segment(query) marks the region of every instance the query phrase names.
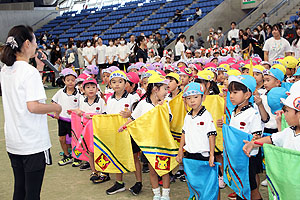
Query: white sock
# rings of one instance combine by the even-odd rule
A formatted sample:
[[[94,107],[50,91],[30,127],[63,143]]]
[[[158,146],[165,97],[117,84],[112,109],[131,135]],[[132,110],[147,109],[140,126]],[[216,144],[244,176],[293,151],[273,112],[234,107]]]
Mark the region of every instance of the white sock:
[[[161,196],[160,189],[160,187],[153,189],[152,190],[154,194],[154,196]]]
[[[184,170],[184,168],[183,164],[180,164],[179,166],[179,170]]]
[[[162,196],[169,197],[170,189],[171,188],[162,188]]]

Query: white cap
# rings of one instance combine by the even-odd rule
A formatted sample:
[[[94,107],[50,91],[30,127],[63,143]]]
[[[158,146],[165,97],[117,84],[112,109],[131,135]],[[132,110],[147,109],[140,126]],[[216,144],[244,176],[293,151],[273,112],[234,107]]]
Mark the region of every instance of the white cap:
[[[286,99],[282,98],[281,97],[281,102],[285,105],[291,108],[297,110],[295,111],[300,111],[300,94],[298,91],[298,94],[295,94],[295,93],[288,96]]]

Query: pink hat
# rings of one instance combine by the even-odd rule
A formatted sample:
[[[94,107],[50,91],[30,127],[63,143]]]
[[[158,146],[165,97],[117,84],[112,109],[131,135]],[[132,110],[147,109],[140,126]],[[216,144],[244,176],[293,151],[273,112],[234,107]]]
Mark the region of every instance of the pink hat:
[[[241,66],[238,64],[234,64],[230,66],[233,70],[234,69],[239,70]]]
[[[139,78],[137,73],[133,72],[130,72],[126,74],[128,79],[129,79],[129,81],[136,84],[139,83]]]
[[[163,76],[166,76],[166,74],[163,70],[157,69],[159,70],[155,70]]]
[[[230,57],[227,61],[228,65],[230,63],[236,63],[236,59],[231,57],[231,59]]]
[[[83,72],[91,75],[92,74],[97,75],[99,72],[99,68],[95,65],[90,65],[88,66],[87,66]]]
[[[92,83],[96,85],[97,85],[97,81],[94,79],[90,77],[86,79],[83,83],[83,88],[84,86],[85,85],[89,83]]]
[[[193,64],[196,66],[197,70],[202,70],[202,67],[198,64]]]
[[[86,74],[81,74],[77,77],[76,82],[76,83],[85,81],[89,76]]]
[[[70,68],[66,68],[62,70],[61,73],[64,77],[69,76],[67,75],[71,75],[75,76],[76,79],[77,77],[77,73],[71,69]]]
[[[141,75],[149,70],[145,68],[141,68],[138,72],[139,75]]]
[[[206,68],[211,67],[216,68],[218,66],[214,63],[210,62],[208,63],[203,67]]]
[[[190,69],[186,67],[180,67],[180,70],[179,75],[185,75],[192,76],[192,72],[191,69]]]
[[[164,66],[164,70],[168,70],[173,71],[175,70],[174,66],[173,66],[170,64]]]
[[[108,68],[107,68],[110,72],[111,70],[111,73],[115,71],[121,70],[116,66],[112,66]]]

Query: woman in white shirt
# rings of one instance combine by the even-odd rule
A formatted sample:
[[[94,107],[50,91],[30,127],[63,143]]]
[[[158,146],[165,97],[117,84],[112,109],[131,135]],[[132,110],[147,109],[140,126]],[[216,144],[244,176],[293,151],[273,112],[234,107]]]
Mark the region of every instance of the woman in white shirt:
[[[106,64],[106,58],[105,53],[106,55],[106,50],[107,46],[103,44],[103,42],[102,38],[99,37],[98,40],[98,44],[96,48],[96,63],[99,68],[99,72],[98,75],[100,74],[101,78],[102,81],[102,69],[105,69],[107,65]],[[98,78],[100,77],[96,77]]]
[[[84,58],[85,63],[85,67],[87,67],[89,65],[96,65],[96,53],[95,49],[92,45],[91,40],[87,39],[89,40],[86,40],[85,45],[86,43],[86,47],[83,48],[83,54],[82,54]]]
[[[130,50],[126,44],[126,42],[124,38],[122,36],[120,39],[120,44],[117,48],[117,54],[119,67],[120,69],[125,71],[126,73],[128,66],[129,68],[129,57],[128,59],[130,52]]]
[[[13,199],[40,199],[40,193],[44,175],[46,164],[51,164],[50,148],[51,144],[48,130],[47,119],[47,113],[52,112],[61,113],[61,106],[57,104],[45,104],[46,96],[39,71],[43,71],[44,64],[36,58],[37,68],[29,64],[29,59],[35,57],[37,45],[35,36],[31,27],[20,25],[14,27],[9,31],[6,43],[1,55],[1,60],[5,65],[2,69],[0,74],[1,78],[2,96],[5,120],[4,130],[5,134],[6,148],[13,170],[15,183],[14,190]]]
[[[107,46],[105,55],[106,57],[107,65],[110,66],[117,66],[117,53],[116,55],[117,48],[118,47],[114,46],[114,41],[115,40],[111,39],[109,41],[109,46]]]
[[[266,40],[266,41],[263,48],[264,54],[264,60],[267,61],[272,64],[273,61],[277,59],[275,58],[282,58],[286,56],[289,56],[291,52],[291,48],[289,43],[286,39],[282,38],[280,33],[282,28],[279,24],[275,24],[272,29],[272,31],[273,37],[270,38]]]
[[[296,39],[294,39],[294,41],[292,43],[292,47],[291,47],[295,58],[298,59],[300,58],[300,26],[299,24],[296,28]]]

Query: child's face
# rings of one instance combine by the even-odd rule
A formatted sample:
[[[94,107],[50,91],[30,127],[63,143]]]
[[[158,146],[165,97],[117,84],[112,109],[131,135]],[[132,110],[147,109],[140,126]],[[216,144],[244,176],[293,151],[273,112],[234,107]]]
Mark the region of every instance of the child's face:
[[[200,58],[201,54],[197,52],[195,52],[195,56],[196,58]]]
[[[271,90],[272,88],[280,86],[280,81],[275,78],[274,77],[269,75],[265,75],[264,78],[264,86],[267,91]]]
[[[96,96],[97,90],[97,86],[96,84],[89,83],[85,84],[85,85],[83,89],[85,94],[88,98],[92,98]]]
[[[186,102],[189,107],[193,109],[196,109],[200,107],[202,103],[202,97],[203,99],[202,95],[198,94],[200,95],[195,95],[187,96],[186,98]]]
[[[149,56],[152,57],[154,57],[154,53],[153,52],[149,52]]]
[[[75,80],[76,80],[75,76],[71,75],[67,75],[64,80],[64,82],[67,88],[74,88],[75,86]]]
[[[252,93],[248,92],[244,93],[243,91],[234,90],[230,92],[230,101],[231,101],[233,105],[238,105],[244,102],[245,100],[250,98],[251,94]]]
[[[112,78],[110,82],[111,84],[112,89],[117,93],[120,93],[124,91],[126,82],[125,81],[123,78],[115,77],[116,78]]]
[[[179,85],[176,81],[175,79],[168,77],[166,78],[171,81],[169,82],[168,87],[167,87],[169,92],[172,92],[177,89]]]
[[[217,59],[213,59],[211,62],[217,65],[218,65],[218,60]]]
[[[242,68],[242,73],[240,74],[245,75],[249,75],[249,69],[245,68],[243,70]]]
[[[77,86],[81,93],[84,93],[83,87],[83,83],[82,85],[83,82],[79,82],[78,84],[77,82]]]
[[[295,80],[294,78],[295,82],[296,82],[300,80],[300,76],[294,76]]]
[[[297,112],[296,114],[295,110],[287,106],[285,106],[283,110],[284,110],[284,113],[285,119],[287,122],[289,126],[298,126],[299,124],[300,112]]]
[[[228,88],[229,83],[228,85],[229,81],[228,83],[228,76],[226,76],[225,78],[224,76],[224,80],[223,84],[225,88]]]
[[[286,74],[288,77],[292,76],[295,72],[295,68],[286,68]]]
[[[196,74],[197,76],[198,70],[196,70],[196,69],[192,67],[193,68],[190,68],[194,77]]]
[[[180,75],[181,85],[182,86],[186,86],[189,82],[189,76],[187,75]]]
[[[179,67],[186,67],[186,64],[182,62],[180,62],[176,65]]]
[[[108,73],[103,73],[103,80],[104,84],[108,85],[109,81],[109,78],[110,74]]]
[[[167,64],[168,63],[172,62],[171,61],[171,60],[168,56],[166,59]]]
[[[144,78],[142,81],[142,86],[146,91],[146,89],[148,85],[148,78]]]
[[[156,62],[160,62],[161,59],[160,58],[156,58],[155,61]]]
[[[139,71],[135,68],[133,68],[129,70],[129,72],[133,72],[137,73]]]
[[[262,73],[256,72],[253,73],[253,74],[257,84],[263,82],[263,77]]]
[[[157,97],[160,101],[165,99],[165,98],[168,93],[168,85],[164,84],[164,85],[157,89],[156,93]]]
[[[133,90],[135,86],[135,84],[132,85],[132,86],[128,83],[130,82],[126,82],[125,86],[125,90],[129,93],[133,92]]]
[[[193,57],[192,56],[192,54],[190,53],[186,53],[186,57],[189,58]]]
[[[270,65],[266,64],[261,65],[266,69],[270,70],[268,69],[270,69]]]
[[[224,71],[218,71],[217,82],[219,83],[223,83],[225,78],[224,75]]]

